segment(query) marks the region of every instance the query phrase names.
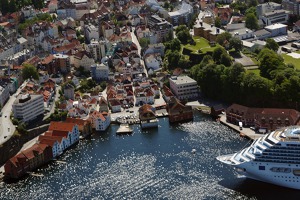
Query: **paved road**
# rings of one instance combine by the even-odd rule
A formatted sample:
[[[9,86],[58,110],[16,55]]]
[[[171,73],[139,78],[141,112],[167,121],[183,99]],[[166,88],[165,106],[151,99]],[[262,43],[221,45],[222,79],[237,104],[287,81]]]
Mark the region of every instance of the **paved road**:
[[[135,29],[136,28],[132,27],[131,38],[132,36],[132,42],[136,44],[138,49],[138,56],[139,54],[141,58],[140,62],[143,67],[144,65],[144,72],[148,78],[148,73],[146,69],[146,67],[144,63],[144,61],[140,54],[141,52],[141,47],[135,34],[134,33]]]
[[[2,116],[0,118],[0,145],[6,142],[12,136],[15,131],[15,127],[12,123],[10,119],[10,117],[12,110],[12,106],[17,96],[21,91],[22,86],[26,84],[26,82],[24,82],[24,84],[12,95],[10,97],[8,101],[4,106],[1,111],[2,112]]]
[[[49,112],[45,115],[44,116],[43,120],[48,119],[46,118],[50,117],[51,114],[54,113],[55,109],[55,102],[58,101],[58,100],[60,96],[59,91],[61,88],[60,84],[59,86],[56,86],[56,89],[54,99],[51,105],[51,107],[50,112]]]

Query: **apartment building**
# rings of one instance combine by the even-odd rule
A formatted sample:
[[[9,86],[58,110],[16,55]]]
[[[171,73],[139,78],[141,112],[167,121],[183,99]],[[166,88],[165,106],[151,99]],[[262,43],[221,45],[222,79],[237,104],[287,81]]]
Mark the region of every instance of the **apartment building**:
[[[170,84],[170,88],[179,100],[184,100],[197,98],[198,96],[198,86],[196,81],[188,76],[183,76],[175,77],[177,76],[172,76],[169,80]]]
[[[44,112],[44,104],[43,95],[34,95],[27,94],[23,95],[19,95],[19,96],[15,101],[12,106],[14,118],[21,120],[24,122],[27,122],[34,119],[38,116],[43,114]]]
[[[176,25],[184,24],[188,24],[192,17],[193,13],[193,8],[190,4],[183,2],[182,2],[181,6],[178,10],[171,12],[167,13],[169,14],[171,23],[175,26]]]

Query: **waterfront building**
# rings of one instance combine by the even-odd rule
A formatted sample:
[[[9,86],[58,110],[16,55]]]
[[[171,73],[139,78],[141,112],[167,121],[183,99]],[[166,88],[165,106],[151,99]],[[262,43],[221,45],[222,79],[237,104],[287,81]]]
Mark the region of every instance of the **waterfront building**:
[[[155,114],[155,108],[148,104],[145,104],[139,108],[139,116],[142,128],[147,128],[158,127],[158,121]]]
[[[91,134],[92,132],[92,124],[90,120],[86,120],[78,118],[72,118],[68,117],[65,122],[72,123],[73,123],[77,124],[81,135],[84,137],[85,137]]]
[[[39,136],[38,140],[39,142],[37,143],[41,144],[45,144],[51,147],[52,148],[52,152],[53,158],[55,158],[63,153],[62,149],[61,148],[61,139],[62,139],[61,137],[47,136],[42,135],[40,136]]]
[[[188,120],[192,120],[193,118],[193,111],[191,106],[187,106],[182,104],[177,98],[173,97],[171,97],[167,104],[167,105],[166,109],[169,115],[169,121],[172,122],[176,122]]]
[[[169,80],[170,84],[170,88],[175,95],[180,100],[194,99],[198,97],[198,86],[196,81],[188,76],[183,76],[175,77],[177,76],[172,76]]]
[[[50,132],[52,136],[61,136],[66,138],[69,139],[70,143],[70,146],[74,144],[79,141],[79,130],[78,125],[74,123],[64,122],[58,122],[52,121],[48,129],[48,135],[50,135]]]
[[[300,118],[300,113],[296,110],[292,109],[270,108],[252,108],[237,104],[233,104],[226,109],[226,121],[238,125],[241,121],[243,124],[243,126],[248,127],[252,126],[258,129],[263,129],[267,131],[271,131],[283,127],[293,125],[298,125]]]
[[[109,126],[111,121],[111,117],[109,113],[105,112],[99,113],[101,112],[95,111],[91,113],[89,118],[91,121],[92,127],[97,131],[105,131],[108,127]]]
[[[36,118],[37,116],[42,115],[43,115],[44,111],[44,102],[43,95],[34,95],[26,94],[24,95],[19,95],[16,99],[12,106],[12,108],[13,114],[15,119],[18,119],[24,122],[27,122],[32,120]]]
[[[52,148],[49,146],[45,144],[34,144],[33,146],[23,151],[15,156],[11,158],[6,162],[4,166],[5,172],[5,176],[11,178],[17,179],[24,175],[28,172],[33,170],[42,165],[50,161],[53,157],[52,152]]]

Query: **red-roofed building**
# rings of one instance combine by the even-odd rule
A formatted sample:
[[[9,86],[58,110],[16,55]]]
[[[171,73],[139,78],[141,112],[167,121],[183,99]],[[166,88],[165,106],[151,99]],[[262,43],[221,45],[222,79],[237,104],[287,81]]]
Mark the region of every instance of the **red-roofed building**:
[[[39,144],[44,144],[50,146],[51,146],[52,150],[52,152],[53,158],[54,158],[62,154],[63,152],[62,147],[61,149],[61,144],[63,137],[48,136],[42,135],[38,137]]]
[[[74,123],[78,125],[79,130],[82,136],[85,137],[91,134],[92,132],[92,125],[91,120],[85,120],[78,118],[72,118],[68,117],[66,120],[66,122],[70,123]]]
[[[103,112],[101,113],[97,111],[93,111],[95,112],[90,113],[90,117],[89,118],[91,122],[93,128],[97,131],[105,131],[108,127],[109,126],[111,121],[111,117],[109,113],[107,112]]]
[[[69,146],[73,145],[74,144],[79,141],[79,130],[78,125],[74,123],[62,122],[56,122],[52,121],[50,124],[48,131],[52,131],[52,136],[59,136],[66,137],[69,141]]]
[[[292,125],[300,125],[299,119],[300,121],[300,114],[297,110],[291,109],[269,108],[252,108],[244,106],[238,104],[234,104],[227,108],[226,113],[226,121],[238,125],[241,121],[243,124],[243,126],[248,127],[253,126],[257,129],[264,129],[267,131],[272,131],[279,128]]]
[[[145,104],[139,108],[139,116],[141,123],[141,127],[143,128],[147,128],[158,127],[158,121],[155,114],[155,108],[148,104]]]
[[[173,97],[171,97],[167,104],[167,108],[166,109],[169,115],[169,122],[176,122],[188,120],[192,120],[193,118],[193,111],[191,106],[186,106],[181,103],[177,98]]]
[[[6,162],[4,166],[5,170],[5,176],[12,178],[19,178],[25,174],[27,172],[33,170],[42,165],[48,162],[53,158],[52,149],[51,147],[45,144],[34,144],[33,146],[28,149],[25,150],[13,157]]]

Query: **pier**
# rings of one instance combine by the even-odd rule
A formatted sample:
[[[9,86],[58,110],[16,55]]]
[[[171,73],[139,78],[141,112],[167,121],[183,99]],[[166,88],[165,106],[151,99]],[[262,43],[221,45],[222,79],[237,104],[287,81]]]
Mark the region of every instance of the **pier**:
[[[130,134],[134,131],[133,130],[129,125],[130,124],[121,124],[119,128],[116,133],[119,134]]]
[[[220,118],[220,123],[225,125],[229,127],[237,132],[242,136],[247,138],[253,140],[257,139],[263,136],[265,135],[263,134],[258,134],[254,131],[249,128],[247,128],[243,127],[241,131],[240,128],[240,127],[236,125],[226,122],[226,115],[221,115]]]

